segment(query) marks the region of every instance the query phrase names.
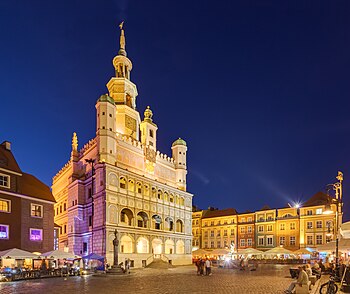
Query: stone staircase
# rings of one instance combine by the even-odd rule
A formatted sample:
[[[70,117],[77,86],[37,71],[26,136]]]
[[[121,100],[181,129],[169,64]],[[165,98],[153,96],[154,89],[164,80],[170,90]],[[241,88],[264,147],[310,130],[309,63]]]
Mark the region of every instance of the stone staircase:
[[[160,269],[166,269],[173,268],[173,264],[172,266],[169,262],[164,261],[161,259],[155,258],[152,263],[150,263],[147,267],[147,268]]]

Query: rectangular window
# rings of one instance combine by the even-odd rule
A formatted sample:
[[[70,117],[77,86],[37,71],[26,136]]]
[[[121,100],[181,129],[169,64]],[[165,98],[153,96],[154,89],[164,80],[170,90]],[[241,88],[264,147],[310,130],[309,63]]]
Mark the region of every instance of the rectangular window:
[[[41,205],[31,203],[31,216],[34,217],[42,218],[43,216],[43,206]]]
[[[313,227],[313,223],[311,222],[307,222],[307,229],[312,229]]]
[[[252,231],[252,227],[250,226],[248,226],[248,233],[251,233]]]
[[[250,222],[252,222],[252,217],[248,217],[247,221]]]
[[[89,226],[92,226],[92,216],[89,216]]]
[[[283,223],[284,224],[280,224],[280,230],[285,230],[285,224]]]
[[[272,221],[273,220],[273,216],[269,215],[267,218],[268,221]]]
[[[264,246],[264,237],[261,236],[261,238],[259,235],[258,240],[258,245],[260,246]]]
[[[221,248],[221,242],[219,241],[217,241],[217,248]]]
[[[204,233],[205,238],[206,237],[208,237],[208,232],[206,230]]]
[[[224,230],[224,236],[227,236],[227,230]]]
[[[258,226],[258,232],[264,232],[264,227],[262,226]]]
[[[9,226],[7,225],[0,224],[0,239],[9,239]]]
[[[307,215],[312,215],[312,213],[313,215],[312,210],[307,210]]]
[[[217,225],[221,225],[221,221],[217,221]]]
[[[214,248],[214,241],[211,241],[211,248]]]
[[[268,232],[272,231],[272,225],[268,225],[267,227],[267,231],[270,231]]]
[[[88,250],[87,249],[88,245],[87,242],[83,242],[83,252],[85,252],[85,254]]]
[[[204,245],[205,248],[208,248],[208,242],[205,242]]]
[[[319,215],[323,213],[322,210],[322,208],[318,208],[317,210],[316,208],[316,214]]]
[[[293,246],[296,244],[296,240],[295,236],[291,236],[290,239],[290,245]]]
[[[295,230],[295,223],[293,222],[294,223],[290,223],[290,230]]]
[[[307,245],[313,245],[313,236],[307,236]]]
[[[63,206],[63,210],[66,211],[66,203],[64,203]]]
[[[43,232],[42,229],[36,229],[30,228],[30,240],[33,241],[42,241],[43,238],[42,233]]]
[[[210,234],[211,237],[214,237],[214,231],[211,231]]]
[[[285,238],[286,237],[282,236],[280,238],[280,245],[285,245]]]
[[[0,187],[10,188],[10,177],[6,175],[0,174]]]
[[[11,201],[9,200],[4,199],[0,199],[0,212],[11,212]]]
[[[245,246],[245,239],[240,239],[240,246],[243,247]]]
[[[211,221],[211,226],[214,226],[214,221]]]
[[[273,237],[267,237],[267,245],[273,245]]]
[[[240,227],[240,231],[241,233],[245,233],[245,227]]]
[[[152,137],[153,139],[154,133],[153,135],[153,130],[150,129],[149,132],[150,137]]]
[[[220,233],[221,234],[219,230],[217,233],[217,237],[220,237]]]
[[[231,236],[234,236],[234,229],[231,229]]]
[[[316,235],[316,244],[318,245],[322,245],[323,241],[323,238],[322,237],[324,236],[320,235]]]
[[[244,223],[245,222],[245,218],[241,218],[241,222]]]
[[[322,221],[317,221],[316,224],[316,228],[322,228]]]
[[[247,239],[247,244],[248,246],[252,246],[252,239]]]

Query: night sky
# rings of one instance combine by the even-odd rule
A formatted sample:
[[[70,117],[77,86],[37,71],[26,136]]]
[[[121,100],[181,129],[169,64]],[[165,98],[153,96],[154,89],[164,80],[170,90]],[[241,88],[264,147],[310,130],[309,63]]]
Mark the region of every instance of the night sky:
[[[147,105],[151,105],[158,128],[158,150],[171,156],[171,143],[180,136],[188,142],[188,191],[194,194],[193,202],[201,208],[212,206],[220,208],[234,207],[240,212],[260,209],[265,203],[276,208],[298,200],[304,201],[319,191],[325,191],[326,184],[335,183],[338,169],[344,172],[344,195],[346,219],[350,219],[350,115],[350,1],[204,1],[121,1],[28,1],[0,0],[0,94],[1,100],[0,141],[9,140],[20,167],[50,185],[53,177],[70,157],[72,132],[77,131],[80,147],[95,136],[95,102],[101,94],[107,93],[106,84],[114,74],[112,59],[117,53],[119,45],[119,23],[125,19],[126,48],[133,65],[131,79],[138,87],[137,108],[142,114]]]

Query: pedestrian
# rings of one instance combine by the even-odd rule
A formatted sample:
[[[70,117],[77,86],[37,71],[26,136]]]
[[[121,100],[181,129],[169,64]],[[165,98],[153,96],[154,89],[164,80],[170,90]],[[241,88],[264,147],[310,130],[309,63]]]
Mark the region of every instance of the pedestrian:
[[[196,263],[197,271],[197,275],[198,275],[202,274],[200,273],[201,265],[201,258],[200,258],[196,261],[195,265]]]
[[[208,257],[207,260],[205,262],[206,271],[206,275],[210,275],[212,274],[211,271],[211,262]]]
[[[200,275],[203,276],[204,276],[204,275],[205,260],[204,259],[200,259]]]

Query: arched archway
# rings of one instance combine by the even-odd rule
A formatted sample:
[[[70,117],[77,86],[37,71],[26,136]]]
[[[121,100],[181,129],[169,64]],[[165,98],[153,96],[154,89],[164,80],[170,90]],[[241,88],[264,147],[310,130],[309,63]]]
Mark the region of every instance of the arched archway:
[[[176,254],[184,254],[185,250],[184,242],[182,240],[178,240],[176,243]]]
[[[120,223],[131,226],[133,225],[133,217],[134,219],[133,213],[130,209],[126,208],[125,208],[121,211],[120,218]]]
[[[133,241],[131,237],[129,236],[125,235],[121,237],[120,242],[120,252],[123,253],[133,253]]]
[[[165,220],[165,229],[169,231],[173,231],[174,227],[174,223],[172,218],[171,217],[167,217]]]
[[[130,192],[134,192],[135,187],[134,180],[130,179],[128,181],[128,189]]]
[[[143,228],[147,228],[148,216],[145,212],[141,211],[137,214],[137,226]]]
[[[161,228],[162,218],[158,215],[153,215],[152,218],[152,228],[155,229],[160,230]]]
[[[168,238],[165,242],[165,254],[174,254],[175,244],[173,240],[169,239]]]
[[[137,253],[149,253],[149,242],[146,238],[142,237],[140,237],[137,241],[136,247]]]
[[[162,254],[162,251],[163,243],[161,239],[156,238],[152,240],[152,253],[155,254]]]

